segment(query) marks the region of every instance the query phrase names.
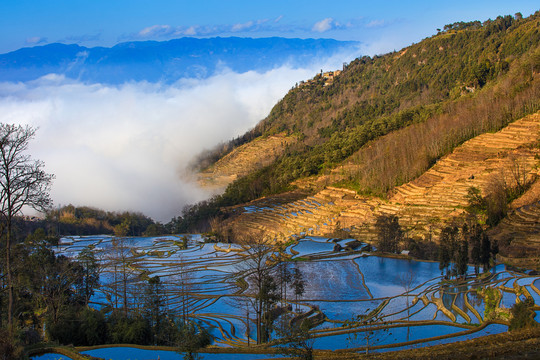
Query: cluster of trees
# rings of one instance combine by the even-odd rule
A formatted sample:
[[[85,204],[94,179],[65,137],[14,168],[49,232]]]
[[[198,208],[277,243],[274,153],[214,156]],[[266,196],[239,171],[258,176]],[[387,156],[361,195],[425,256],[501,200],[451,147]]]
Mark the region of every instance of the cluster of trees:
[[[510,321],[509,328],[510,331],[526,328],[533,328],[539,326],[535,319],[536,314],[534,310],[534,300],[531,298],[526,298],[524,301],[520,301],[513,305],[511,309],[511,313],[512,317]]]
[[[53,248],[59,239],[46,236],[44,231],[40,229],[12,247],[13,264],[12,262],[13,313],[12,326],[14,335],[22,345],[41,341],[45,332],[47,339],[64,344],[93,345],[112,343],[128,343],[146,345],[161,345],[174,346],[190,357],[196,350],[209,344],[212,340],[206,327],[194,321],[191,314],[193,282],[181,274],[173,283],[164,283],[156,276],[150,278],[135,274],[130,265],[130,244],[128,239],[116,238],[110,250],[101,256],[94,250],[85,247],[74,260],[54,253]],[[90,306],[90,300],[98,286],[107,296],[107,302],[100,304],[100,311]],[[174,311],[167,305],[172,296],[179,296],[181,308]],[[0,308],[5,309],[7,296],[4,280],[0,297]],[[99,283],[102,274],[112,280],[107,285]],[[6,312],[2,310],[1,324],[6,325]],[[184,275],[188,269],[182,269]],[[11,346],[16,342],[14,337]]]
[[[209,219],[220,214],[219,207],[214,205],[218,202],[219,196],[184,207],[182,216],[174,217],[167,223],[160,223],[141,213],[135,212],[112,212],[86,206],[78,206],[69,205],[53,209],[47,209],[44,220],[23,221],[22,219],[15,219],[21,234],[27,234],[39,227],[47,229],[47,232],[65,235],[86,235],[109,234],[121,237],[130,236],[157,236],[167,234],[175,234],[191,232],[207,232],[210,228]]]
[[[478,21],[462,22],[464,21],[456,22],[449,24],[445,25],[443,29],[444,32],[459,31],[470,29],[474,30],[478,30],[483,29],[485,34],[489,34],[494,31],[504,31],[509,28],[515,23],[523,19],[523,15],[519,12],[512,17],[511,15],[502,16],[498,16],[494,21],[490,19],[483,22]],[[436,29],[439,31],[441,29]]]
[[[238,275],[246,281],[246,288],[242,297],[238,297],[238,301],[243,304],[246,310],[246,323],[251,323],[250,310],[254,312],[255,318],[253,319],[255,326],[257,344],[266,343],[271,340],[270,334],[278,327],[280,333],[286,333],[290,326],[290,321],[275,322],[279,317],[284,316],[290,310],[283,305],[287,300],[287,289],[292,288],[296,301],[305,293],[305,280],[303,274],[297,266],[291,267],[292,263],[282,259],[272,261],[271,256],[275,250],[273,239],[263,234],[255,236],[243,237],[240,241],[245,257],[238,269]]]
[[[149,233],[153,235],[157,233],[161,234],[168,233],[164,225],[155,222],[150,218],[141,213],[133,212],[112,212],[86,206],[79,206],[68,205],[53,209],[47,209],[45,219],[42,223],[52,230],[64,235],[82,235],[105,234],[116,234],[120,236],[140,236]]]
[[[94,345],[112,343],[122,343],[146,345],[160,345],[177,347],[178,351],[186,353],[187,358],[200,348],[209,345],[212,340],[207,328],[190,317],[171,311],[167,304],[171,294],[166,288],[171,285],[162,283],[158,276],[154,276],[136,286],[139,292],[136,299],[140,304],[136,304],[122,301],[120,307],[114,301],[112,307],[105,307],[100,311],[87,306],[74,307],[70,306],[64,308],[59,319],[55,322],[48,323],[47,332],[50,338],[63,344],[86,345]]]
[[[485,271],[489,270],[492,258],[498,253],[498,247],[496,242],[491,242],[488,236],[484,231],[481,225],[475,224],[470,228],[465,223],[460,230],[458,227],[444,227],[440,235],[439,252],[439,267],[442,272],[446,271],[446,277],[460,277],[466,275],[469,263],[474,265],[476,274],[478,274],[481,265]]]
[[[416,241],[405,237],[397,216],[383,215],[377,217],[375,225],[377,232],[377,251],[396,253],[405,248],[411,250],[410,255],[418,258],[435,260],[439,261],[440,270],[447,277],[458,277],[466,275],[469,263],[474,265],[477,276],[481,265],[485,271],[490,268],[492,260],[499,251],[497,242],[491,242],[482,225],[475,223],[469,227],[465,222],[460,229],[456,226],[445,226],[440,233],[438,245],[433,242]]]
[[[397,216],[382,215],[378,216],[376,221],[375,226],[377,230],[377,249],[383,252],[398,253],[401,245],[404,239],[403,232],[401,227]]]
[[[19,242],[12,247],[12,276],[9,284],[2,280],[2,290],[0,294],[0,305],[4,311],[7,300],[12,296],[12,318],[9,312],[2,311],[1,322],[15,336],[15,329],[24,343],[31,343],[40,339],[44,324],[49,324],[49,331],[63,319],[66,309],[85,308],[97,283],[97,276],[86,254],[81,253],[81,262],[74,261],[64,256],[56,256],[50,248],[58,239],[43,236],[45,232],[41,230],[30,236],[24,242]],[[12,290],[11,294],[6,291],[8,285]],[[2,270],[5,270],[5,262],[2,262]]]
[[[469,189],[467,197],[469,204],[467,208],[468,212],[475,215],[483,215],[486,219],[486,224],[492,227],[497,225],[507,214],[508,210],[508,204],[522,195],[531,186],[534,181],[534,177],[528,175],[528,170],[526,165],[518,157],[511,157],[509,169],[506,174],[503,172],[496,173],[491,176],[485,190],[486,195],[483,195],[479,188],[473,187]]]

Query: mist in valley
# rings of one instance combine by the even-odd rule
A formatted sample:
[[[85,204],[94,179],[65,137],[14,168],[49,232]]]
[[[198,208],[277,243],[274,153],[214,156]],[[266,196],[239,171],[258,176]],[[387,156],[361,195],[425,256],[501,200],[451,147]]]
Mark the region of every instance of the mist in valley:
[[[208,198],[211,194],[197,186],[185,170],[190,160],[202,151],[242,134],[266,116],[274,105],[299,81],[311,78],[322,69],[327,70],[339,69],[344,61],[350,61],[356,54],[339,54],[327,59],[316,59],[302,67],[293,67],[286,64],[269,71],[237,73],[224,67],[217,75],[204,79],[180,79],[171,84],[143,82],[129,82],[118,85],[90,84],[67,78],[60,74],[51,74],[30,82],[0,82],[0,121],[5,123],[28,124],[38,129],[29,151],[33,158],[44,160],[47,171],[56,175],[51,193],[55,206],[71,204],[79,206],[86,205],[112,211],[139,211],[159,221],[167,221],[174,216],[178,216],[185,205]]]

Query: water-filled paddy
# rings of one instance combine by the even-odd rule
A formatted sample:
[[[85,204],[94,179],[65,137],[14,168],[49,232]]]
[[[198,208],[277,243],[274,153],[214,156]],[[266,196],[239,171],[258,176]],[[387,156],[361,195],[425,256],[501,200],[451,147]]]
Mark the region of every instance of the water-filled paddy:
[[[309,237],[289,246],[287,252],[295,259],[313,259],[306,261],[287,261],[288,270],[298,269],[303,275],[305,282],[305,292],[297,297],[291,284],[283,286],[287,297],[282,303],[291,305],[295,316],[304,311],[319,319],[315,334],[325,334],[315,340],[315,348],[332,350],[352,347],[345,334],[336,334],[346,322],[359,315],[374,314],[390,325],[397,325],[383,343],[399,347],[402,342],[424,339],[430,345],[436,336],[457,334],[443,341],[456,341],[464,338],[463,331],[472,330],[467,336],[480,336],[488,331],[497,332],[504,331],[505,327],[492,325],[476,332],[483,320],[485,308],[484,299],[476,290],[490,286],[501,292],[503,306],[509,309],[516,301],[513,284],[525,287],[537,303],[540,296],[532,288],[540,285],[539,277],[515,273],[500,265],[491,270],[492,274],[480,282],[473,277],[474,269],[470,267],[468,280],[459,284],[441,282],[439,263],[378,257],[368,253],[333,252],[335,242],[325,238]],[[191,318],[213,326],[212,334],[216,336],[215,344],[228,347],[247,344],[246,328],[250,328],[250,342],[256,337],[253,310],[249,309],[252,291],[243,266],[247,255],[237,245],[223,244],[204,244],[200,236],[188,235],[187,249],[181,236],[135,238],[129,240],[130,287],[133,298],[127,302],[136,309],[135,299],[142,297],[147,278],[158,275],[166,291],[168,311],[173,314],[182,312],[181,293],[190,297],[188,312]],[[55,251],[75,257],[85,247],[93,248],[103,260],[114,249],[116,240],[106,236],[98,237],[65,238]],[[102,286],[91,299],[95,307],[113,306],[122,295],[117,289],[119,276],[109,262],[103,261],[104,269],[100,276]],[[456,324],[470,324],[467,328],[456,327]],[[430,324],[424,321],[444,321],[444,323]],[[183,287],[187,281],[190,286],[187,293]],[[105,358],[116,358],[107,352]],[[249,322],[246,314],[251,311]],[[267,256],[267,262],[274,258]],[[507,291],[500,291],[503,285]]]
[[[83,354],[110,360],[146,360],[150,359],[171,360],[181,360],[185,357],[183,353],[177,353],[173,351],[157,350],[150,350],[128,347],[110,347],[106,348],[102,348],[80,352]],[[199,353],[200,358],[207,360],[249,360],[266,359],[270,355],[262,354],[219,353]]]
[[[462,332],[468,329],[447,325],[430,325],[428,326],[409,326],[393,327],[388,329],[376,331],[370,340],[370,346],[379,346],[431,338],[437,336],[442,336]],[[330,336],[315,339],[315,347],[321,349],[332,350],[336,348],[357,348],[366,346],[366,340],[362,337],[362,333],[357,333],[355,338],[355,333]]]
[[[64,355],[59,354],[55,353],[50,353],[46,354],[37,356],[32,356],[31,359],[34,360],[72,360],[71,358]]]

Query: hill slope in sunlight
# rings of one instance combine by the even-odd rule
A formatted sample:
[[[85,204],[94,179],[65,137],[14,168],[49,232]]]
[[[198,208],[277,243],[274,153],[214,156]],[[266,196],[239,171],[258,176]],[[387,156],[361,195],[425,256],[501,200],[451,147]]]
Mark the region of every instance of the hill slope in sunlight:
[[[274,107],[269,115],[233,146],[218,149],[207,158],[218,159],[213,168],[226,166],[225,160],[232,148],[278,134],[286,134],[295,140],[282,146],[281,153],[271,164],[259,164],[258,168],[230,183],[225,192],[203,206],[206,213],[225,220],[218,226],[213,222],[217,232],[231,233],[227,226],[237,232],[263,229],[285,238],[293,234],[330,234],[334,231],[346,229],[349,236],[368,241],[374,241],[373,225],[378,215],[397,215],[408,236],[420,240],[435,239],[442,228],[463,221],[464,217],[473,216],[488,226],[495,226],[507,213],[507,205],[501,205],[498,213],[485,208],[472,212],[470,202],[474,190],[486,205],[497,193],[497,181],[506,189],[505,202],[520,197],[535,182],[538,153],[538,115],[528,116],[540,110],[540,12],[524,19],[507,16],[484,22],[455,23],[445,26],[445,31],[399,51],[381,56],[359,58],[347,65],[342,72],[317,74],[313,79],[295,87]],[[196,206],[187,210],[185,220],[198,211]],[[506,241],[503,247],[508,252],[511,241]],[[249,207],[233,206],[251,201]],[[534,249],[524,255],[537,254]],[[221,207],[221,213],[210,210]]]

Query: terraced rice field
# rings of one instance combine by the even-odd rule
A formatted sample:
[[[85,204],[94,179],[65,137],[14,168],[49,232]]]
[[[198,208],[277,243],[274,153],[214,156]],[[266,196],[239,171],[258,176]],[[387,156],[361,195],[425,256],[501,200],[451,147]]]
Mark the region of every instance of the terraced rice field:
[[[540,277],[510,271],[500,264],[480,279],[473,276],[475,270],[470,267],[468,279],[458,282],[442,281],[438,263],[380,257],[361,251],[362,247],[353,252],[332,252],[335,243],[346,244],[348,240],[335,240],[319,237],[305,237],[290,245],[281,255],[290,269],[298,268],[306,279],[305,293],[297,299],[291,286],[287,290],[286,303],[291,306],[292,317],[310,317],[317,320],[317,326],[311,330],[315,348],[332,350],[349,349],[363,350],[364,342],[353,340],[362,338],[362,331],[374,329],[383,322],[389,334],[369,345],[384,350],[454,341],[506,331],[507,327],[503,315],[492,322],[487,321],[484,294],[486,288],[491,288],[500,295],[496,305],[502,315],[515,303],[529,296],[540,305]],[[247,318],[247,301],[250,297],[249,282],[240,287],[239,277],[245,276],[239,270],[247,254],[237,245],[204,243],[203,238],[197,235],[188,235],[187,249],[182,249],[182,236],[127,239],[128,286],[127,301],[130,310],[141,310],[145,284],[149,277],[158,275],[164,285],[168,312],[177,316],[187,312],[189,317],[212,327],[216,345],[227,347],[244,347],[255,342],[254,312]],[[85,247],[91,247],[101,260],[104,270],[101,275],[101,286],[92,299],[92,305],[99,308],[120,306],[124,302],[120,275],[109,257],[119,245],[118,239],[104,236],[63,238],[56,252],[73,258]],[[350,321],[355,315],[373,315],[379,321],[367,327]],[[269,256],[267,261],[272,262],[278,256]],[[412,274],[407,282],[403,274]]]
[[[286,239],[292,235],[308,235],[331,236],[337,230],[347,230],[352,237],[368,242],[376,238],[377,231],[374,225],[379,215],[394,215],[398,217],[401,227],[407,231],[409,236],[421,239],[438,239],[441,229],[466,215],[466,208],[469,204],[468,193],[471,188],[479,189],[483,197],[490,193],[495,181],[503,181],[510,186],[516,186],[516,175],[522,183],[539,181],[538,162],[540,151],[537,145],[540,128],[540,114],[533,114],[512,123],[498,132],[482,134],[462,144],[451,153],[438,160],[430,169],[414,180],[397,187],[384,199],[360,195],[352,190],[328,186],[314,194],[286,202],[272,202],[272,197],[253,201],[232,223],[235,232],[250,231],[264,231],[279,239]],[[513,239],[512,245],[523,249],[523,253],[533,256],[540,253],[540,204],[540,184],[533,187],[535,195],[526,196],[493,233],[494,238]]]

